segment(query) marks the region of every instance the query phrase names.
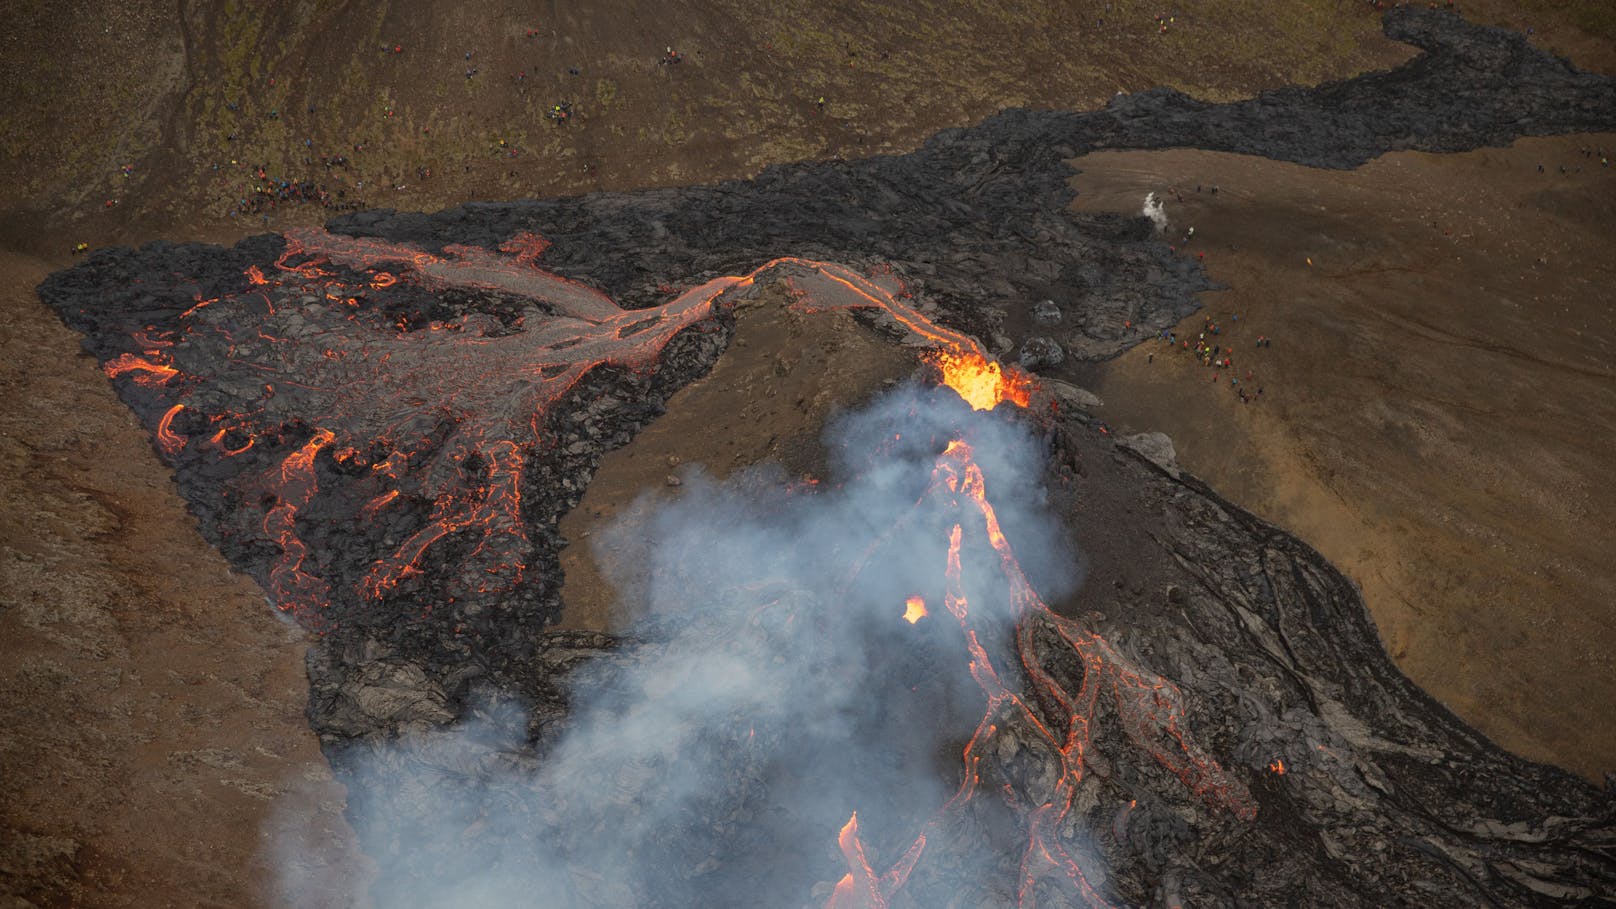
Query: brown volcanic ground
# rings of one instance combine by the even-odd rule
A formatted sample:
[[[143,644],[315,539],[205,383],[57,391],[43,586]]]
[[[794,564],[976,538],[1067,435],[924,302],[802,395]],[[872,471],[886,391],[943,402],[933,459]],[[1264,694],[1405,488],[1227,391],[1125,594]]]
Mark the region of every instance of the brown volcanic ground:
[[[576,9],[522,4],[89,2],[71,12],[30,0],[11,7],[0,43],[0,343],[3,347],[0,509],[0,893],[6,905],[267,905],[261,836],[277,805],[323,818],[332,905],[346,905],[365,875],[303,714],[302,644],[269,616],[260,594],[199,539],[139,427],[31,289],[79,243],[138,243],[161,236],[217,242],[322,219],[330,212],[306,203],[231,215],[263,164],[268,176],[316,180],[345,203],[428,209],[463,201],[744,177],[773,161],[907,150],[939,128],[973,122],[1009,104],[1092,107],[1115,92],[1163,84],[1219,100],[1388,67],[1410,52],[1383,39],[1364,4],[1202,2],[1160,34],[1156,4],[1116,0],[1007,12],[992,4],[823,4],[606,2]],[[1353,319],[1372,320],[1365,297],[1346,313],[1296,306],[1316,321],[1275,322],[1274,379],[1264,408],[1231,413],[1228,396],[1176,381],[1163,359],[1136,370],[1144,348],[1098,375],[1113,419],[1171,430],[1187,461],[1227,494],[1302,533],[1361,580],[1397,657],[1421,681],[1506,744],[1590,773],[1610,767],[1610,720],[1584,704],[1608,703],[1609,668],[1575,629],[1609,573],[1596,547],[1609,528],[1592,415],[1609,423],[1608,399],[1576,390],[1595,380],[1551,365],[1574,355],[1561,338],[1525,328],[1505,340],[1526,357],[1440,356],[1416,387],[1417,415],[1380,415],[1303,352],[1331,348],[1371,363],[1374,349],[1341,342]],[[1586,69],[1616,71],[1616,20],[1604,0],[1465,3],[1474,18],[1524,28]],[[1294,272],[1298,230],[1266,232],[1232,205],[1196,220],[1215,278],[1261,288]],[[1281,222],[1339,238],[1342,255],[1370,245],[1388,212],[1338,203],[1324,219],[1306,206],[1350,176],[1249,162],[1284,175],[1269,202]],[[1507,274],[1482,280],[1448,269],[1417,330],[1476,338],[1474,287],[1506,287]],[[1499,237],[1610,244],[1609,207],[1585,215],[1573,195],[1562,212],[1495,226]],[[621,507],[636,488],[665,485],[667,454],[652,438],[620,455],[650,459],[584,507]],[[1590,307],[1611,284],[1601,256],[1550,256],[1551,280],[1588,290],[1565,305]],[[710,434],[709,465],[779,452],[781,439]],[[769,420],[803,406],[769,399],[756,363],[740,348],[731,372]],[[853,381],[786,420],[790,439],[808,439],[827,410],[867,390]],[[1150,181],[1187,182],[1143,155],[1113,176],[1119,204]],[[1467,193],[1479,154],[1454,158],[1399,156]],[[1512,507],[1544,533],[1540,541],[1486,536],[1510,525]],[[1477,199],[1437,223],[1460,234],[1492,206]],[[1428,425],[1435,466],[1410,454],[1415,416]],[[786,321],[761,326],[769,344],[822,330]],[[844,326],[829,331],[850,369],[862,342]],[[571,125],[556,129],[541,114],[561,99],[578,105]],[[1441,639],[1472,649],[1474,660],[1436,659]],[[1186,396],[1152,412],[1136,388]],[[886,359],[858,381],[875,382],[906,366]],[[1428,611],[1387,609],[1394,588]],[[1514,434],[1465,424],[1478,409]],[[676,68],[655,64],[670,43],[685,55]],[[1542,140],[1565,160],[1580,140]],[[1314,267],[1352,270],[1326,248]],[[1335,410],[1353,429],[1327,436]],[[1407,578],[1426,559],[1441,575]],[[1266,265],[1250,251],[1273,243]],[[1497,681],[1473,667],[1498,664]],[[1404,343],[1383,325],[1382,344]]]
[[[1234,155],[1187,151],[1093,154],[1078,161],[1079,206],[1136,211],[1145,193],[1176,187],[1184,201],[1166,203],[1176,238],[1196,227],[1185,254],[1203,254],[1211,275],[1230,289],[1204,295],[1205,310],[1177,327],[1192,346],[1210,316],[1235,368],[1217,372],[1159,342],[1142,345],[1091,374],[1107,418],[1121,431],[1160,429],[1175,438],[1181,463],[1232,499],[1305,538],[1360,585],[1389,651],[1411,678],[1504,747],[1597,778],[1616,769],[1616,659],[1616,565],[1608,558],[1616,530],[1616,495],[1608,481],[1616,432],[1616,326],[1610,321],[1611,288],[1616,287],[1616,171],[1582,149],[1616,151],[1616,134],[1528,140],[1457,156],[1393,153],[1352,172],[1325,172]],[[1227,380],[1230,371],[1261,398],[1244,406]],[[1275,339],[1271,347],[1256,349],[1259,334]]]

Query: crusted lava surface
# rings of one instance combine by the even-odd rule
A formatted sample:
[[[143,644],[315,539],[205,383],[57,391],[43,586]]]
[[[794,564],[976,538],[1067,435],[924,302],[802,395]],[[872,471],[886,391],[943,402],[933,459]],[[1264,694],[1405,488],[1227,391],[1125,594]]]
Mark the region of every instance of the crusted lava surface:
[[[546,630],[560,612],[557,519],[577,502],[603,451],[622,445],[724,352],[735,302],[783,281],[803,308],[852,308],[893,342],[979,355],[1013,308],[1049,296],[1071,315],[1055,338],[1068,356],[1103,359],[1181,320],[1207,282],[1194,263],[1174,255],[1144,219],[1070,212],[1067,159],[1097,148],[1199,147],[1345,169],[1396,148],[1453,151],[1543,134],[1616,127],[1616,85],[1532,49],[1517,35],[1469,26],[1452,16],[1403,9],[1387,17],[1387,32],[1425,51],[1395,71],[1218,106],[1163,90],[1122,98],[1096,113],[1009,111],[970,129],[943,132],[912,155],[776,167],[747,182],[567,199],[473,204],[430,215],[376,211],[341,217],[322,230],[248,239],[231,248],[165,244],[100,252],[43,283],[39,294],[77,331],[147,427],[208,538],[312,633],[310,718],[340,773],[375,757],[395,735],[439,728],[505,699],[529,710],[516,743],[486,746],[536,763],[567,721],[569,685],[648,658],[682,631],[661,626],[620,636]],[[1616,892],[1611,799],[1568,774],[1503,754],[1406,681],[1389,662],[1351,584],[1308,547],[1118,446],[1080,412],[1037,401],[1017,415],[1045,445],[1044,492],[1072,527],[1090,568],[1087,586],[1046,610],[1006,572],[1017,634],[984,642],[971,672],[988,711],[954,773],[972,805],[843,831],[840,851],[785,855],[768,812],[768,760],[738,746],[703,752],[743,785],[696,804],[683,832],[634,859],[663,873],[658,893],[578,873],[569,877],[577,905],[803,905],[813,882],[843,881],[818,899],[839,905],[1064,905],[1533,905],[1583,902]],[[359,827],[397,902],[436,873],[384,831]],[[437,784],[492,800],[485,759],[442,770]],[[406,759],[379,775],[349,775],[354,804],[390,800]],[[508,828],[468,826],[453,848],[475,853]],[[961,521],[950,548],[996,546],[992,533]],[[991,678],[976,670],[1010,655],[1023,667]],[[961,571],[958,553],[937,563],[939,583]],[[751,728],[746,736],[789,742],[786,731]],[[952,463],[956,499],[969,465]]]

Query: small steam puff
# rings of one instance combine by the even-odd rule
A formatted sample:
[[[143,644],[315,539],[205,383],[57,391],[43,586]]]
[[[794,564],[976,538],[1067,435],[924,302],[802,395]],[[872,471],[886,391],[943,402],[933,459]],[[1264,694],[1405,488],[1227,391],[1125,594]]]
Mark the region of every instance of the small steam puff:
[[[613,556],[602,565],[632,566],[609,579],[648,616],[634,632],[639,643],[589,661],[569,677],[567,719],[539,727],[539,745],[529,746],[529,719],[507,703],[458,726],[349,752],[338,761],[350,793],[349,817],[381,871],[371,895],[382,908],[506,906],[803,906],[823,902],[823,885],[845,872],[836,833],[855,809],[871,858],[890,861],[949,796],[960,773],[958,751],[983,711],[982,695],[970,678],[958,626],[933,616],[912,625],[903,618],[909,596],[941,604],[949,516],[917,504],[946,441],[963,434],[974,446],[1006,528],[1029,576],[1051,598],[1072,592],[1081,577],[1063,530],[1038,499],[1044,452],[1025,430],[1005,420],[974,412],[946,390],[901,387],[829,427],[830,481],[811,492],[793,490],[775,468],[754,469],[721,482],[693,473],[673,501],[637,509],[641,517],[595,536]],[[291,903],[311,903],[293,880],[285,881]],[[1000,635],[1012,631],[1008,612],[1001,611]],[[970,595],[991,604],[987,585]],[[282,868],[307,866],[289,853]]]
[[[1165,213],[1164,203],[1156,197],[1155,192],[1150,192],[1145,196],[1141,214],[1152,222],[1157,233],[1165,232],[1168,225],[1168,219]]]

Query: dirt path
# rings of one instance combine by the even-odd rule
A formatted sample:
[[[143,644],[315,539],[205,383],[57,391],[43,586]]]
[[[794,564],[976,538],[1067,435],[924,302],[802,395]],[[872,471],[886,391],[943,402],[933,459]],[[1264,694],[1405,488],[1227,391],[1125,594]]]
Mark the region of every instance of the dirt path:
[[[1608,252],[1616,230],[1616,168],[1601,167],[1596,149],[1616,154],[1616,134],[1521,141],[1511,148],[1451,156],[1394,153],[1351,173],[1326,172],[1229,155],[1189,151],[1095,154],[1079,160],[1079,206],[1137,212],[1146,191],[1166,197],[1171,236],[1230,289],[1205,295],[1205,312],[1179,325],[1177,337],[1193,346],[1212,318],[1232,369],[1210,370],[1182,348],[1150,342],[1096,370],[1091,379],[1118,430],[1162,429],[1174,438],[1181,462],[1224,494],[1307,540],[1359,582],[1389,651],[1413,679],[1508,749],[1597,778],[1616,769],[1616,727],[1607,708],[1616,698],[1615,568],[1608,559],[1616,497],[1607,481],[1616,419],[1616,335],[1607,314],[1616,268]],[[1231,378],[1257,400],[1243,406]]]
[[[58,264],[7,253],[0,256],[0,397],[9,402],[0,418],[0,495],[7,517],[0,525],[0,636],[7,644],[0,670],[0,865],[0,889],[43,906],[239,906],[270,890],[272,854],[259,849],[266,835],[286,823],[318,842],[329,866],[304,870],[331,880],[329,906],[351,906],[365,866],[352,854],[341,789],[332,780],[302,713],[307,691],[300,635],[275,619],[254,583],[229,571],[224,559],[201,539],[140,427],[86,358],[73,355],[78,342],[34,296],[32,287]]]

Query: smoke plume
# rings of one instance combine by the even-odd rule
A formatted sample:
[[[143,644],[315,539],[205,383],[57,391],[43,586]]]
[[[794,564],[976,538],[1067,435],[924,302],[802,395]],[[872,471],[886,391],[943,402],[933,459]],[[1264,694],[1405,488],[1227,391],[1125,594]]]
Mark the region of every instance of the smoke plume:
[[[845,869],[836,832],[856,810],[863,842],[875,862],[892,862],[960,782],[959,750],[982,715],[983,697],[971,678],[960,629],[942,609],[947,519],[922,501],[936,457],[951,439],[963,437],[974,446],[1006,530],[1030,578],[1051,599],[1071,592],[1081,577],[1060,524],[1040,506],[1043,451],[1013,419],[973,411],[949,390],[906,386],[832,422],[825,439],[831,474],[819,484],[790,483],[773,465],[758,466],[721,482],[693,469],[672,501],[647,501],[596,539],[603,565],[623,566],[609,580],[643,619],[623,647],[583,662],[567,675],[568,716],[543,722],[492,696],[454,728],[419,733],[382,746],[358,746],[334,760],[350,790],[350,818],[382,872],[372,894],[383,909],[504,906],[801,906],[821,904]],[[999,591],[986,583],[969,594],[999,616],[977,620],[988,636],[1010,637],[1013,624]],[[933,614],[906,621],[906,602],[918,596]]]
[[[1141,211],[1141,214],[1152,222],[1157,233],[1162,233],[1167,229],[1168,219],[1165,213],[1164,203],[1156,197],[1155,192],[1146,194]]]

